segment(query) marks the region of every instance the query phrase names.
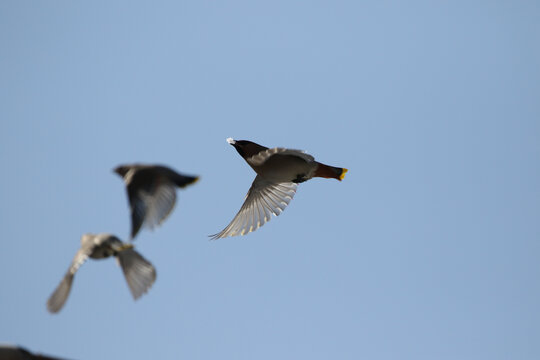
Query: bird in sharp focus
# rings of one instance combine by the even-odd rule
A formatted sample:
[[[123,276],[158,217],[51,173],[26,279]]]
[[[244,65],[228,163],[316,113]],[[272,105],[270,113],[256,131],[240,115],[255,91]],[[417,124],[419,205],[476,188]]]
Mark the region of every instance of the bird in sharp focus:
[[[156,271],[153,265],[144,258],[134,249],[132,244],[123,242],[115,236],[107,233],[95,234],[88,233],[81,236],[81,247],[77,252],[73,259],[69,268],[61,282],[49,298],[47,302],[47,309],[52,313],[57,313],[62,308],[68,297],[70,292],[74,276],[78,269],[88,258],[97,259],[104,259],[112,256],[116,257],[124,275],[132,295],[135,300],[149,290],[156,278]]]
[[[127,188],[127,193],[130,207],[132,228],[131,233],[131,239],[134,239],[141,227],[147,227],[152,229],[162,224],[172,211],[176,202],[176,187],[183,188],[197,181],[200,177],[183,175],[167,167],[158,165],[130,164],[132,165],[120,165],[113,170],[123,178]]]
[[[333,178],[341,181],[348,170],[344,168],[329,166],[315,161],[314,157],[303,151],[278,147],[274,148],[268,148],[250,141],[228,138],[227,142],[232,145],[257,174],[247,194],[244,202],[239,211],[227,227],[215,235],[211,235],[212,239],[216,239],[231,236],[243,235],[256,230],[270,220],[272,215],[279,216],[295,195],[297,185],[314,177]]]

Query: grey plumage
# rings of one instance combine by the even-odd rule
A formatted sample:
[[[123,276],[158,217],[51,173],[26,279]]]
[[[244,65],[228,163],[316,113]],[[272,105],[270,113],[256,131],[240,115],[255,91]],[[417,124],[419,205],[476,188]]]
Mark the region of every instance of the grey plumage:
[[[134,239],[141,228],[146,227],[152,229],[162,224],[171,213],[176,203],[176,187],[182,188],[197,181],[199,177],[193,176],[183,175],[165,166],[157,165],[132,164],[130,165],[120,165],[113,170],[123,178],[125,183],[130,207],[132,228],[131,233],[131,238]]]
[[[235,140],[230,138],[226,141],[231,144],[257,174],[245,198],[243,205],[230,223],[220,232],[210,237],[216,239],[232,236],[243,235],[256,230],[270,220],[272,215],[279,216],[289,204],[296,192],[298,184],[315,177],[335,178],[342,181],[347,169],[328,166],[315,161],[314,157],[300,150],[290,149],[278,147],[274,148],[268,148],[247,140]]]
[[[216,239],[231,236],[243,235],[256,230],[270,220],[272,215],[277,216],[281,214],[292,199],[295,194],[297,188],[297,184],[290,182],[282,182],[280,183],[268,181],[260,175],[257,175],[248,192],[241,208],[227,227],[220,232],[212,236],[212,239]]]
[[[81,238],[81,247],[75,255],[63,279],[49,298],[47,302],[47,308],[51,313],[55,313],[61,310],[69,295],[75,274],[80,267],[88,258],[97,259],[103,259],[113,256],[117,258],[124,274],[130,290],[134,299],[138,299],[143,294],[151,287],[156,278],[156,273],[155,268],[134,249],[132,244],[124,243],[115,236],[107,233],[95,234],[84,234]]]

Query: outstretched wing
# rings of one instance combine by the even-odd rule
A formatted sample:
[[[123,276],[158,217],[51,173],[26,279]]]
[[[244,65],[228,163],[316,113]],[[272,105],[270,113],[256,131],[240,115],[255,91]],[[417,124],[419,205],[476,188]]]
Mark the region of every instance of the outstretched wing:
[[[294,196],[298,185],[292,182],[274,183],[266,180],[257,174],[241,208],[229,225],[219,233],[211,236],[213,240],[230,236],[243,235],[256,230],[270,220],[272,215],[278,216],[283,212]]]
[[[130,248],[120,251],[117,256],[117,257],[133,297],[135,300],[147,292],[154,282],[156,278],[156,271],[153,265],[144,258],[136,251]]]
[[[127,187],[128,197],[130,202],[132,223],[131,239],[135,238],[140,228],[144,226],[152,229],[160,224],[166,219],[173,209],[176,201],[176,191],[175,186],[170,180],[163,176],[152,176],[141,171]]]
[[[61,310],[69,295],[75,273],[79,268],[88,258],[93,249],[93,244],[87,243],[82,246],[77,252],[73,259],[71,264],[63,279],[48,299],[47,306],[48,311],[52,313],[56,313]]]

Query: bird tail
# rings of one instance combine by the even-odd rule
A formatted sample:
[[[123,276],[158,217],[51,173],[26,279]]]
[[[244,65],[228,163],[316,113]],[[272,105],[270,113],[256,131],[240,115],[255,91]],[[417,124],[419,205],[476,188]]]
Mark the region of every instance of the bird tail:
[[[343,180],[348,169],[344,168],[335,167],[326,165],[321,163],[316,163],[318,164],[318,166],[315,172],[314,177],[333,178],[334,178],[340,181]]]
[[[156,271],[152,264],[145,259],[136,251],[131,247],[127,247],[121,251],[116,255],[123,272],[132,295],[135,300],[147,292],[155,281],[156,277]]]
[[[53,313],[57,313],[62,308],[66,301],[69,295],[74,277],[74,272],[73,274],[69,269],[58,286],[48,299],[47,304],[47,308],[49,312]]]
[[[183,188],[198,181],[200,177],[196,176],[188,176],[184,175],[176,174],[178,176],[174,176],[173,180],[176,185],[181,188]]]

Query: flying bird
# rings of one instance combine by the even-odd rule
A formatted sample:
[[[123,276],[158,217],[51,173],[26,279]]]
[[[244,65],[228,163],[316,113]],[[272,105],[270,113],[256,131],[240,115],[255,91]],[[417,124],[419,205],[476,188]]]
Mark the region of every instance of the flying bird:
[[[133,164],[131,165],[122,165],[115,168],[114,171],[123,178],[127,188],[127,193],[130,206],[132,227],[131,234],[131,239],[134,239],[142,226],[152,229],[162,224],[172,211],[175,205],[176,199],[176,187],[183,188],[195,182],[199,179],[197,176],[189,176],[183,175],[167,167],[158,165],[154,165]]]
[[[52,313],[57,313],[62,308],[68,297],[70,292],[74,276],[78,269],[88,258],[97,259],[104,259],[112,256],[116,257],[121,267],[132,295],[135,300],[149,290],[156,278],[156,271],[152,264],[135,251],[132,244],[123,242],[115,236],[107,233],[95,234],[88,233],[81,236],[81,247],[77,252],[72,261],[70,266],[63,279],[47,301],[47,309]]]
[[[314,177],[333,178],[341,181],[348,169],[330,166],[315,161],[314,157],[303,151],[277,147],[273,148],[268,148],[250,141],[228,138],[227,142],[232,145],[257,174],[247,194],[244,202],[239,211],[227,227],[215,235],[211,235],[212,239],[216,239],[231,236],[243,235],[256,230],[270,220],[271,215],[279,216],[295,195],[297,185]]]

